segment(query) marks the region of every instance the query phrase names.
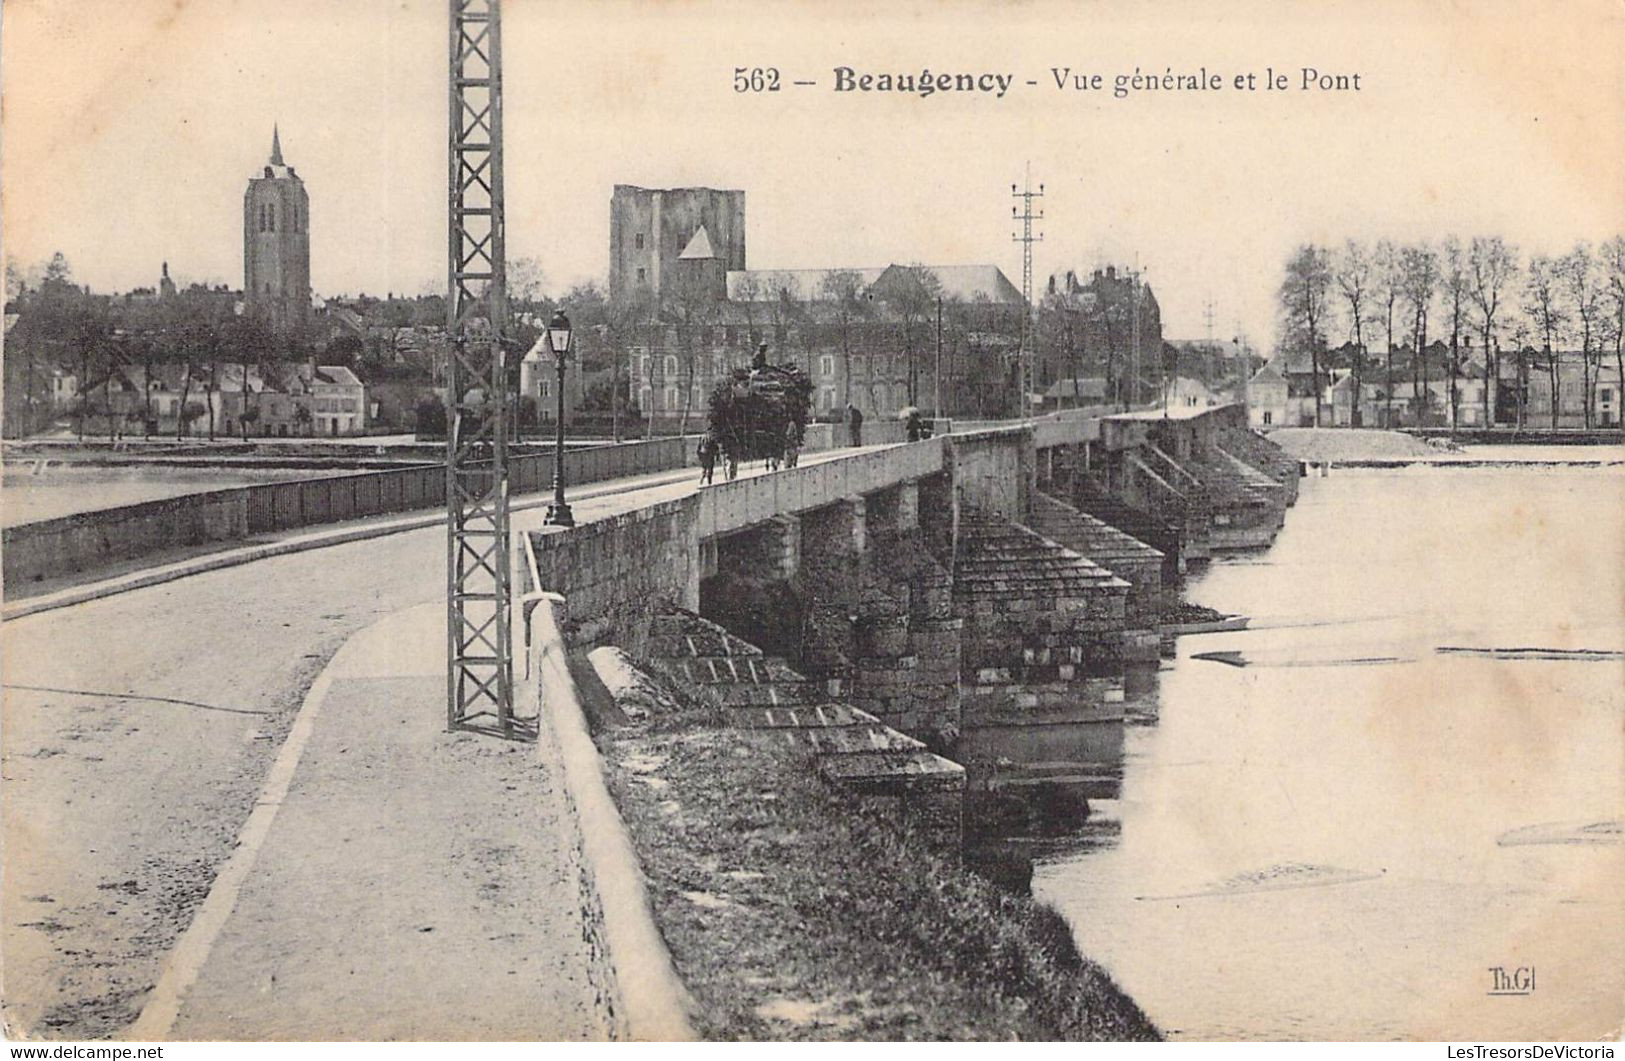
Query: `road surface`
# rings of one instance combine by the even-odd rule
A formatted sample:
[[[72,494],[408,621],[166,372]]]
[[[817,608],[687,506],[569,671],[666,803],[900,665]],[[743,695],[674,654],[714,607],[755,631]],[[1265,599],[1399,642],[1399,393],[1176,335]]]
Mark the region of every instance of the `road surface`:
[[[311,682],[346,639],[389,614],[444,598],[445,530],[433,527],[255,562],[7,622],[0,671],[6,686],[0,827],[5,852],[0,937],[5,959],[5,1015],[9,1033],[75,1039],[115,1035],[137,1017],[172,945],[191,920],[233,844]],[[695,491],[698,473],[680,482],[611,494],[600,483],[571,494],[579,522]],[[516,531],[541,525],[541,508],[515,513]],[[851,450],[808,456],[807,464],[851,454]]]

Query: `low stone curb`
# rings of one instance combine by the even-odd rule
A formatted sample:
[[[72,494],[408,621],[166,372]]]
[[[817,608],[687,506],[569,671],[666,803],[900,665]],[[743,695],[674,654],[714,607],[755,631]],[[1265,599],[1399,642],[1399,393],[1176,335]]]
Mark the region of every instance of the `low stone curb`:
[[[570,672],[557,612],[564,600],[554,593],[536,592],[524,597],[525,623],[529,638],[525,695],[537,712],[539,735],[539,755],[545,762],[551,749],[562,764],[565,794],[571,805],[583,862],[583,914],[590,920],[594,912],[602,916],[598,929],[613,995],[609,1006],[616,1038],[638,1041],[692,1041],[698,1038],[689,1016],[696,1006],[677,973],[669,951],[657,927],[640,863],[628,832],[605,782],[602,761],[589,733],[576,684]]]

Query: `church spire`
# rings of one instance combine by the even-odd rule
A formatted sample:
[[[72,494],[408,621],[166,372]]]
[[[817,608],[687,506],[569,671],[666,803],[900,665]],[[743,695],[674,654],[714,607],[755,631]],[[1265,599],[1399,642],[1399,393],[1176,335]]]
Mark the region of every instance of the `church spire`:
[[[270,161],[270,164],[274,166],[282,166],[284,165],[279,138],[279,130],[274,122],[273,129],[273,138]]]

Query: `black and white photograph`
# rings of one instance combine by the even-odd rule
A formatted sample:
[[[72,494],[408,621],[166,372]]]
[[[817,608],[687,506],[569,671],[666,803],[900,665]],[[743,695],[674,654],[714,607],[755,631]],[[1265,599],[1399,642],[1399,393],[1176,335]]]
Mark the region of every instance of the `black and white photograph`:
[[[5,272],[0,428],[0,1014],[9,1057],[164,1059],[306,1042],[349,1057],[454,1041],[486,1057],[553,1043],[1187,1042],[1230,1056],[1266,1043],[1358,1044],[1438,1058],[1614,1058],[1625,1030],[1625,12],[1620,0],[1106,2],[1053,0],[5,0],[0,6],[0,250]]]

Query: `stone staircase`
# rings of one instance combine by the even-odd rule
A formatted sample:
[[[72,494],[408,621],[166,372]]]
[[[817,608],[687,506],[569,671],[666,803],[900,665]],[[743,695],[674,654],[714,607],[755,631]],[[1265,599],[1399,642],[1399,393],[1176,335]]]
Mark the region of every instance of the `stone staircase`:
[[[964,726],[1106,718],[1121,712],[1125,610],[1130,584],[1083,556],[1024,527],[967,507],[962,509],[954,570],[953,600],[955,613],[964,623],[961,633],[961,711]]]
[[[1119,500],[1097,484],[1082,479],[1072,504],[1081,512],[1099,520],[1158,550],[1163,556],[1163,584],[1168,587],[1177,584],[1182,570],[1179,530],[1175,524]]]
[[[1219,432],[1216,440],[1218,447],[1247,464],[1284,487],[1285,504],[1289,507],[1295,503],[1298,495],[1301,474],[1299,462],[1285,453],[1280,446],[1251,430],[1231,429]]]
[[[1033,530],[1088,558],[1131,584],[1125,603],[1125,641],[1141,634],[1135,644],[1153,659],[1157,657],[1162,590],[1163,554],[1158,550],[1095,517],[1041,492],[1034,492],[1029,523]]]
[[[763,654],[757,647],[692,612],[668,611],[654,617],[645,660],[654,673],[692,692],[721,711],[728,724],[747,733],[757,742],[802,750],[813,757],[822,776],[859,795],[894,799],[902,817],[948,848],[958,845],[965,775],[963,767],[928,750],[923,743],[883,724],[877,717],[829,697],[824,686],[801,675],[780,658]]]

